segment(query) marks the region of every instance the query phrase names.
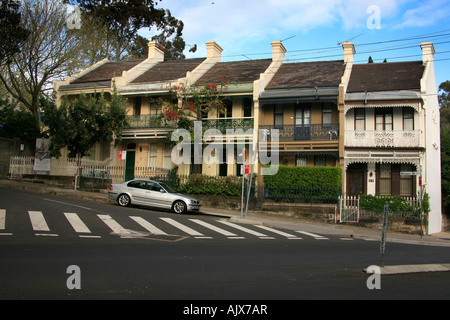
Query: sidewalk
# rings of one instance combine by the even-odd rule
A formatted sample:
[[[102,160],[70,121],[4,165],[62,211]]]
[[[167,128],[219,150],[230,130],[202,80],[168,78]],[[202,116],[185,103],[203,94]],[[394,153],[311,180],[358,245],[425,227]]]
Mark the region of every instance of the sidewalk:
[[[343,238],[360,238],[380,241],[381,235],[381,230],[372,229],[350,225],[323,223],[316,221],[294,218],[286,216],[269,214],[261,211],[257,211],[249,210],[247,217],[241,217],[241,210],[231,210],[218,208],[202,207],[201,212],[203,214],[219,216],[224,218],[228,218],[232,222],[255,224],[259,224],[267,226],[278,227],[290,230],[300,230],[323,235],[337,236]],[[0,179],[0,188],[9,188],[31,192],[44,194],[48,194],[62,197],[85,200],[103,203],[115,203],[107,198],[107,190],[103,190],[96,192],[61,188],[43,184],[4,179]],[[448,231],[430,235],[425,235],[421,237],[420,235],[388,231],[386,241],[391,242],[435,246],[441,246],[450,247],[450,232]]]

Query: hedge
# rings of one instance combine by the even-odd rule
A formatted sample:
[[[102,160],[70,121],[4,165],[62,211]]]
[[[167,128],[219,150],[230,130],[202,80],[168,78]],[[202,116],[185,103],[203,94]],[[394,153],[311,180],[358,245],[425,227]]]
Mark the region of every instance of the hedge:
[[[341,193],[342,177],[342,169],[339,167],[301,167],[279,166],[278,174],[272,175],[265,175],[263,178],[265,189],[265,197],[274,199],[278,201],[294,201],[298,199],[308,202],[326,202],[335,201]]]
[[[177,189],[177,191],[187,194],[219,195],[224,196],[241,196],[242,192],[242,177],[233,176],[221,177],[215,177],[197,174],[193,174],[195,175],[190,175],[185,183],[180,185]],[[253,180],[252,186],[254,187],[256,178]],[[252,189],[252,194],[254,191]]]

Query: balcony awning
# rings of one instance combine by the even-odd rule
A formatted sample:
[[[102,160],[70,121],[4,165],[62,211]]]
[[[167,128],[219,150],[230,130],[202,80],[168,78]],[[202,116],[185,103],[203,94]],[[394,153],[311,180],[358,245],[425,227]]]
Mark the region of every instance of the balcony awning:
[[[339,87],[314,87],[312,88],[302,88],[282,89],[266,90],[260,94],[259,100],[261,105],[269,104],[284,103],[295,103],[306,102],[323,101],[327,101],[337,103],[339,92]]]

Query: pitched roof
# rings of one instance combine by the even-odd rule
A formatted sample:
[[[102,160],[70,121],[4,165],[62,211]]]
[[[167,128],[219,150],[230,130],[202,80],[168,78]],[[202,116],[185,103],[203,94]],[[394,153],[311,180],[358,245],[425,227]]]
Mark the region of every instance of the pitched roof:
[[[92,82],[98,82],[111,80],[112,78],[117,76],[121,76],[123,71],[129,70],[137,65],[144,60],[134,60],[132,61],[127,61],[107,62],[84,75],[78,78],[71,82],[71,84],[85,83]]]
[[[357,92],[396,91],[399,90],[420,90],[420,80],[423,74],[424,68],[422,61],[413,61],[411,62],[379,63],[357,64],[353,65],[353,66],[347,90],[348,93]]]
[[[314,62],[292,63],[286,63],[281,66],[267,87],[267,89],[300,88],[305,87],[315,87],[338,86],[340,83],[345,67],[343,59],[338,61],[324,61]]]
[[[187,72],[193,70],[205,60],[205,58],[194,58],[196,59],[176,60],[160,62],[142,74],[130,83],[144,83],[165,81],[174,80],[185,77]]]
[[[247,60],[243,61],[221,62],[216,64],[197,81],[195,85],[202,85],[214,83],[220,83],[224,81],[227,83],[239,83],[252,82],[259,79],[261,73],[264,73],[271,63],[273,59],[261,59],[259,60]]]

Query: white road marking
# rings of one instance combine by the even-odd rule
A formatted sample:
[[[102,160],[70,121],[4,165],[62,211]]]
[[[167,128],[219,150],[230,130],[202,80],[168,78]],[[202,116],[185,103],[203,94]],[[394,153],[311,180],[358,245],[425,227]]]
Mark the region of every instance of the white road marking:
[[[148,231],[153,234],[160,235],[167,235],[167,233],[154,226],[154,225],[150,223],[144,219],[140,217],[136,216],[130,216],[131,220],[132,219]]]
[[[79,217],[76,213],[64,213],[64,214],[69,222],[72,226],[76,233],[91,233],[90,229],[89,229]]]
[[[240,237],[236,234],[223,229],[215,226],[204,221],[197,219],[189,219],[192,221],[209,229],[224,235],[228,237],[230,239],[245,239],[244,237]]]
[[[219,222],[237,229],[244,232],[251,234],[260,238],[261,239],[275,239],[272,237],[270,237],[265,234],[255,231],[239,225],[227,221],[221,220],[216,220]]]
[[[50,231],[50,230],[47,224],[41,211],[28,211],[33,230],[38,231]]]
[[[4,230],[5,229],[6,211],[5,209],[0,209],[0,230]]]
[[[329,238],[323,237],[323,236],[308,232],[304,231],[296,231],[296,232],[306,235],[310,236],[318,240],[329,240]]]
[[[170,218],[165,218],[161,217],[160,219],[183,231],[184,232],[199,239],[211,239],[211,237],[208,237],[197,231],[174,220]]]
[[[131,233],[130,231],[124,228],[118,223],[108,215],[98,215],[100,214],[96,215],[113,231],[113,233],[120,235],[130,235]]]
[[[269,231],[275,233],[279,234],[288,238],[289,239],[303,239],[294,235],[290,234],[279,230],[268,227],[261,225],[256,225],[256,227]]]

